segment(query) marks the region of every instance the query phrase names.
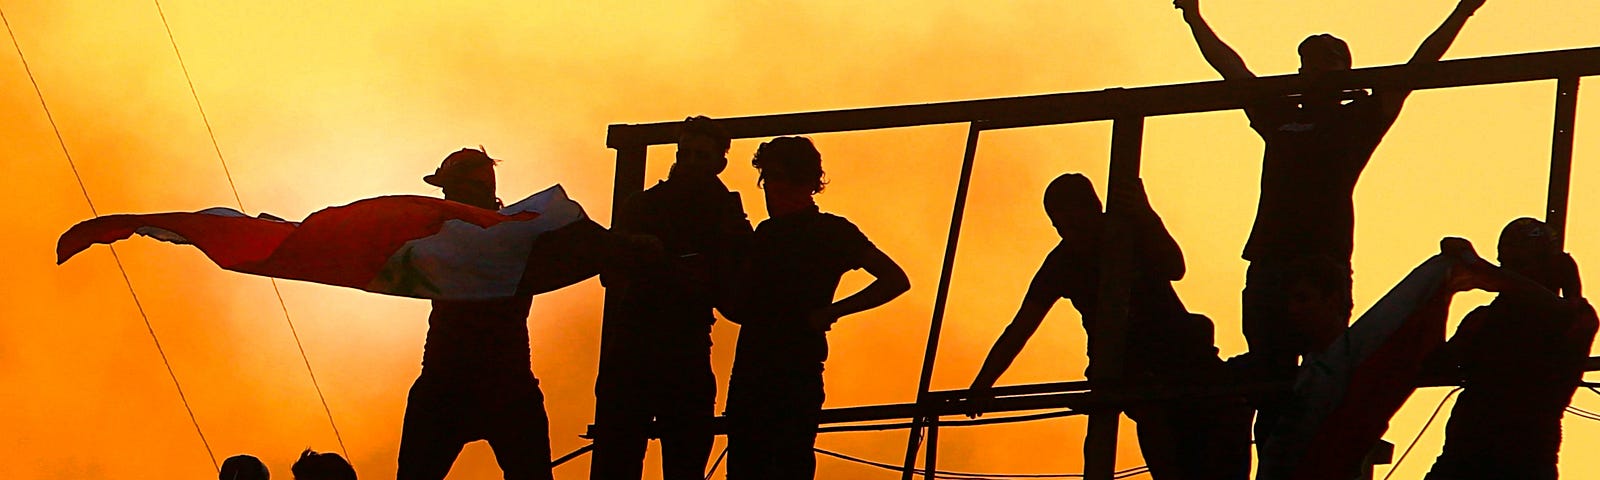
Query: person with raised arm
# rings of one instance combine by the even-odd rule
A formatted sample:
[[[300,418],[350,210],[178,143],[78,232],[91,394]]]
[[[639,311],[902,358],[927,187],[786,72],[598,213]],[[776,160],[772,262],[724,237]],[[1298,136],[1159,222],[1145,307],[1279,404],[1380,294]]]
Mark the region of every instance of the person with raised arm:
[[[1375,89],[1370,93],[1353,91],[1354,98],[1336,88],[1317,88],[1296,97],[1260,98],[1244,108],[1251,126],[1265,142],[1258,209],[1242,258],[1250,262],[1242,297],[1242,326],[1250,352],[1240,363],[1264,379],[1289,379],[1299,357],[1325,349],[1322,332],[1342,330],[1348,325],[1352,306],[1350,260],[1352,255],[1355,215],[1352,195],[1361,174],[1386,132],[1396,119],[1410,90],[1401,88]],[[1345,271],[1328,315],[1292,316],[1290,306],[1296,266],[1331,263],[1339,264]],[[1174,5],[1181,13],[1206,61],[1228,81],[1255,78],[1238,53],[1221,40],[1201,15],[1200,0],[1175,0]],[[1307,37],[1299,46],[1300,74],[1309,77],[1313,86],[1327,75],[1350,70],[1353,62],[1346,42],[1326,33]],[[1484,4],[1484,0],[1462,0],[1447,18],[1418,48],[1407,65],[1435,62],[1442,57],[1469,18]],[[1256,425],[1257,445],[1280,416],[1278,400],[1263,399]],[[1329,325],[1309,325],[1316,320]]]

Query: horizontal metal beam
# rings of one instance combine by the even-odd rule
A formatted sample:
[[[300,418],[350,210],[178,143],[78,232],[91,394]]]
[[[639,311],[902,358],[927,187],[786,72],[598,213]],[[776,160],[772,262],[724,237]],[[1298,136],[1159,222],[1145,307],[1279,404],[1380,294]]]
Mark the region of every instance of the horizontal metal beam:
[[[1298,94],[1312,87],[1351,89],[1380,88],[1408,88],[1416,90],[1507,83],[1600,75],[1600,47],[1451,60],[1424,64],[1364,68],[1319,78],[1285,75],[1234,81],[1215,81],[1184,84],[946,102],[728,118],[718,120],[735,139],[866,130],[971,122],[988,122],[983,128],[993,129],[1106,120],[1129,115],[1152,116],[1236,109],[1257,98]],[[621,148],[674,143],[679,121],[642,124],[613,124],[608,128],[607,147]]]
[[[1129,405],[1167,400],[1267,393],[1288,390],[1289,383],[1261,383],[1172,386],[1132,386],[1098,392],[1092,391],[1088,381],[1073,381],[994,387],[989,393],[995,397],[986,403],[984,413],[992,413],[1069,408],[1077,410],[1092,410],[1100,408],[1124,408]],[[826,409],[821,412],[818,424],[825,425],[892,420],[909,420],[922,417],[965,414],[968,410],[969,389],[929,391],[927,404],[906,403]],[[1418,387],[1457,386],[1460,380],[1435,377],[1419,379]],[[1600,357],[1590,357],[1585,364],[1585,371],[1600,371]],[[720,416],[714,419],[714,432],[726,434],[726,418]]]

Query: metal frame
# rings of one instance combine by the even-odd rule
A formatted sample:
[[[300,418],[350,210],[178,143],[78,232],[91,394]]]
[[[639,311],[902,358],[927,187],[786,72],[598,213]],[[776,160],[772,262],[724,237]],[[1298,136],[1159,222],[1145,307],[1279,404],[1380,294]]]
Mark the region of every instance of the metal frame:
[[[1294,75],[1083,92],[729,118],[718,120],[737,139],[962,123],[970,125],[916,399],[916,403],[830,409],[822,413],[823,424],[899,419],[911,419],[903,479],[913,477],[917,451],[924,451],[925,478],[934,479],[940,416],[960,413],[966,391],[929,391],[980,133],[989,130],[1113,120],[1108,198],[1112,199],[1138,179],[1145,117],[1237,109],[1259,98],[1299,94],[1312,87],[1354,89],[1381,88],[1431,89],[1558,79],[1546,219],[1559,233],[1565,231],[1579,77],[1600,75],[1600,47],[1587,48],[1454,60],[1425,64],[1363,68],[1314,80]],[[1110,480],[1114,471],[1118,419],[1123,407],[1134,402],[1279,389],[1285,385],[1226,385],[1195,389],[1104,387],[1090,389],[1087,381],[997,387],[990,412],[1069,407],[1091,414],[1085,447],[1085,479]],[[1126,324],[1130,253],[1119,236],[1124,234],[1125,206],[1111,200],[1107,205],[1110,218],[1100,292],[1100,322],[1095,326],[1097,374],[1108,380],[1120,377]],[[609,125],[606,145],[617,151],[613,210],[644,187],[647,146],[674,143],[679,122]],[[613,300],[608,291],[606,312],[609,317]],[[602,327],[602,345],[608,336]]]

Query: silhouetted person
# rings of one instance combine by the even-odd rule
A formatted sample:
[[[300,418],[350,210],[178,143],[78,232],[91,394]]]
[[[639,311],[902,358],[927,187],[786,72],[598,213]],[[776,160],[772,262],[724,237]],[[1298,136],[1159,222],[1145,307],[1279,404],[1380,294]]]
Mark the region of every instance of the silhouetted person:
[[[677,158],[666,180],[632,197],[620,208],[613,227],[617,232],[658,238],[663,255],[619,274],[606,276],[606,286],[617,295],[617,310],[606,322],[596,388],[595,447],[590,477],[595,480],[639,480],[652,420],[658,423],[664,476],[665,480],[702,479],[714,439],[709,423],[714,416],[716,382],[710,363],[711,331],[720,283],[727,280],[739,245],[752,233],[738,194],[730,191],[716,176],[726,167],[729,134],[705,116],[686,118],[678,137]]]
[[[1531,279],[1550,291],[1531,294],[1501,293],[1488,305],[1476,308],[1464,318],[1451,340],[1431,360],[1455,370],[1465,386],[1448,419],[1444,448],[1426,478],[1430,480],[1518,479],[1549,480],[1557,479],[1557,463],[1561,442],[1561,419],[1582,376],[1597,326],[1594,311],[1582,296],[1576,263],[1557,247],[1554,230],[1536,219],[1520,218],[1507,225],[1500,236],[1499,257],[1502,268]]]
[[[551,456],[543,394],[531,370],[527,320],[532,300],[532,293],[507,298],[476,301],[434,300],[423,358],[422,372],[409,393],[402,434],[397,475],[400,480],[436,480],[444,478],[466,442],[487,440],[506,479],[551,479]],[[437,171],[423,180],[442,188],[445,199],[487,209],[498,209],[501,204],[495,193],[494,160],[479,150],[463,149],[447,156]]]
[[[295,480],[356,480],[357,476],[352,466],[342,457],[336,453],[328,452],[318,453],[308,448],[302,452],[299,458],[291,467],[291,471]]]
[[[804,137],[779,137],[759,146],[753,160],[766,200],[769,217],[755,229],[734,305],[723,313],[741,326],[726,409],[729,428],[728,479],[811,479],[815,472],[814,445],[823,398],[823,365],[828,353],[826,333],[839,318],[883,305],[909,289],[909,281],[902,269],[845,218],[820,212],[811,197],[824,188],[820,152]],[[876,279],[862,290],[836,302],[834,296],[843,273],[860,267]]]
[[[1184,277],[1185,267],[1181,250],[1149,204],[1141,186],[1120,202],[1131,207],[1128,235],[1133,261],[1128,306],[1124,380],[1132,383],[1177,384],[1203,384],[1221,377],[1222,361],[1217,357],[1211,320],[1186,310],[1170,283]],[[1061,238],[1033,278],[1016,315],[995,344],[971,386],[971,397],[979,411],[992,395],[990,390],[1042,322],[1057,300],[1067,298],[1080,313],[1091,343],[1095,342],[1103,248],[1107,217],[1089,179],[1076,173],[1060,175],[1047,187],[1044,198],[1045,210]],[[1243,479],[1249,475],[1249,411],[1240,398],[1141,405],[1126,411],[1137,423],[1139,442],[1154,479]],[[1091,357],[1087,377],[1095,381],[1097,359]]]
[[[1351,284],[1348,273],[1338,288],[1339,302],[1344,304],[1342,316],[1320,319],[1337,325],[1304,328],[1293,324],[1306,321],[1287,314],[1288,281],[1299,258],[1323,256],[1343,264],[1347,272],[1353,247],[1354,218],[1353,192],[1361,173],[1383,137],[1397,117],[1410,90],[1404,89],[1376,89],[1370,94],[1358,91],[1355,99],[1344,104],[1336,87],[1305,92],[1299,97],[1265,99],[1244,108],[1252,127],[1265,141],[1258,211],[1242,258],[1250,261],[1243,296],[1243,328],[1250,350],[1250,364],[1267,378],[1290,378],[1298,356],[1319,351],[1326,345],[1313,345],[1302,333],[1349,325]],[[1173,5],[1180,9],[1206,61],[1227,80],[1255,78],[1241,57],[1216,35],[1201,16],[1198,0],[1176,0]],[[1315,80],[1326,74],[1351,70],[1352,61],[1347,43],[1326,33],[1307,37],[1298,48],[1301,59],[1300,73]],[[1432,63],[1441,58],[1468,19],[1485,1],[1462,0],[1441,26],[1423,41],[1408,64]],[[1258,441],[1280,415],[1269,400],[1257,421]]]
[[[254,456],[241,454],[227,458],[221,465],[219,469],[219,480],[269,480],[270,474],[266,465]]]

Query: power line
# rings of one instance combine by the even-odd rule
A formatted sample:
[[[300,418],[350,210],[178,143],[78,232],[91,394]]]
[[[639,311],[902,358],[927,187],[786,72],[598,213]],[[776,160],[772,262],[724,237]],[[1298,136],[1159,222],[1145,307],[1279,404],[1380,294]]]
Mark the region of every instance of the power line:
[[[1449,399],[1457,393],[1463,390],[1463,387],[1456,387],[1445,395],[1423,426],[1402,454],[1400,458],[1393,464],[1383,479],[1388,480],[1399,468],[1401,464],[1406,458],[1436,418]]]
[[[153,0],[181,68],[216,154],[224,172],[232,193],[241,212],[245,211],[242,200],[220,147],[212,126],[204,109],[182,55],[163,10],[158,0]],[[293,322],[276,279],[268,277],[271,285],[306,368],[341,450],[347,458],[351,458],[343,440],[325,396],[321,389]]]
[[[117,267],[163,363],[170,377],[215,470],[220,474],[220,467],[192,408],[187,400],[186,396],[148,316],[144,309],[130,278],[114,247],[109,248]],[[27,62],[15,33],[0,7],[0,20],[5,26],[44,111],[51,125],[63,153],[86,201],[93,215],[99,217],[98,211],[94,205],[83,180],[70,154],[58,125],[49,109],[38,83]]]
[[[719,467],[726,456],[729,448],[725,446],[715,461],[706,474],[703,480],[710,480]]]
[[[1084,415],[1084,412],[1067,409],[1034,414],[969,420],[939,421],[939,427],[954,427],[973,426],[1025,422],[1063,417]],[[895,423],[885,423],[850,425],[841,425],[822,427],[818,428],[818,433],[827,433],[894,430],[912,428],[921,424],[917,422],[899,422]]]
[[[1083,473],[1033,474],[975,473],[934,470],[933,475],[970,480],[1034,479],[1066,479],[1085,478]],[[858,464],[869,466],[896,472],[905,471],[902,467],[852,456],[819,448],[813,448],[817,453]],[[1144,474],[1149,472],[1148,466],[1140,466],[1114,472],[1113,479],[1125,479]],[[924,469],[913,469],[914,474],[927,476],[928,471]]]
[[[1569,405],[1566,409],[1567,412],[1584,419],[1595,421],[1600,421],[1600,414],[1593,412]]]

